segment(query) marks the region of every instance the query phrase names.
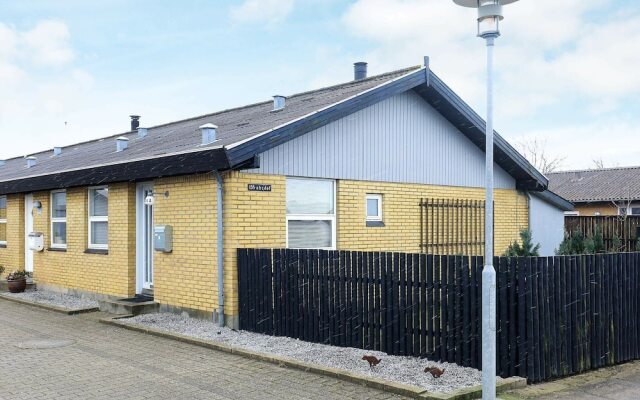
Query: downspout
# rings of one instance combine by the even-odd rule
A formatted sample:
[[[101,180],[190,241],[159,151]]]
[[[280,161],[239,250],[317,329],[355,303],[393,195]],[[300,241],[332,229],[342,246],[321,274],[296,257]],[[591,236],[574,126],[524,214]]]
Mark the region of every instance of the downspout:
[[[220,327],[225,327],[224,306],[224,261],[223,220],[223,180],[222,176],[218,171],[214,171],[217,184],[217,249],[218,273],[217,277],[218,289],[218,322]]]

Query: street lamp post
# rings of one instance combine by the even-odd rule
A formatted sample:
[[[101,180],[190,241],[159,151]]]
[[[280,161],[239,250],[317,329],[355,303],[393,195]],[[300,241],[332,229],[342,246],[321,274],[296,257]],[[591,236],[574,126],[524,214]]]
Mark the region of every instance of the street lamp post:
[[[486,128],[486,157],[485,180],[486,189],[485,210],[485,263],[482,274],[482,350],[483,400],[493,400],[496,396],[496,274],[493,264],[493,217],[494,211],[493,200],[494,178],[493,167],[494,163],[493,94],[493,51],[495,39],[500,36],[499,24],[502,19],[502,6],[519,0],[452,0],[457,4],[461,6],[478,9],[478,36],[485,39],[487,47],[487,105]]]

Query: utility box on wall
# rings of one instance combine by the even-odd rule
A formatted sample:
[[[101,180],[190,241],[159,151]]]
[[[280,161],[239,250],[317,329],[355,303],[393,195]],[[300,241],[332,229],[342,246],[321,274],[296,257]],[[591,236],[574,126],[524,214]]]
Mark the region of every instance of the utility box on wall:
[[[154,227],[154,247],[156,251],[160,251],[166,253],[172,252],[172,226],[168,225],[159,225]]]
[[[29,250],[38,251],[38,252],[43,251],[44,247],[44,234],[41,232],[30,232],[28,235],[28,246]]]

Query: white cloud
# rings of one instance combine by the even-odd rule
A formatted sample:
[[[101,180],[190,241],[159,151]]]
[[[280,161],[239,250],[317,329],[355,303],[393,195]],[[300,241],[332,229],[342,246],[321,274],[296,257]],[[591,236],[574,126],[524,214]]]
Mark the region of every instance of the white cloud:
[[[269,25],[273,25],[282,21],[288,17],[293,10],[294,6],[294,0],[246,0],[241,5],[234,7],[230,10],[230,15],[232,20],[243,23],[265,23]]]
[[[74,58],[74,54],[69,44],[70,34],[67,25],[60,21],[47,20],[40,22],[31,30],[22,33],[22,40],[27,47],[27,51],[34,63],[47,66],[63,65],[69,62]]]

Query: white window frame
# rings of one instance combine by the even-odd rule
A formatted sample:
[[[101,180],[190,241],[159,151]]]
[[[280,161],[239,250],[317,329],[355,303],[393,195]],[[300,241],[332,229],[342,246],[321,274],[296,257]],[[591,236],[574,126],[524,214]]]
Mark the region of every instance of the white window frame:
[[[65,205],[66,203],[66,190],[55,190],[50,192],[50,233],[51,231],[50,238],[50,247],[58,249],[67,249],[67,239],[65,236],[65,244],[58,244],[54,243],[54,234],[53,236],[54,228],[53,230],[54,223],[65,223],[65,230],[66,232],[67,219],[66,214],[67,210],[65,209],[65,218],[59,217],[54,217],[53,206],[53,200],[54,194],[59,193],[65,193]]]
[[[564,214],[566,216],[579,216],[580,214],[580,212],[578,211],[565,211]]]
[[[6,231],[7,219],[5,218],[1,218],[0,220],[0,224],[4,224],[5,226],[5,232],[8,232]],[[5,201],[5,213],[8,207],[7,200],[7,196],[0,196],[0,199],[4,199]],[[0,239],[0,245],[4,245],[5,246],[7,245],[7,241],[5,240],[1,241]]]
[[[635,208],[640,208],[640,203],[631,203],[631,204],[623,206],[619,206],[618,209],[618,215],[623,216],[634,216],[632,213],[632,209]],[[622,214],[622,209],[626,210],[624,214]]]
[[[88,236],[88,248],[91,249],[104,250],[108,250],[108,244],[104,245],[102,244],[93,244],[91,241],[91,228],[91,222],[106,222],[108,231],[109,233],[109,229],[108,225],[109,219],[108,215],[106,216],[91,216],[91,204],[92,200],[91,191],[95,190],[106,189],[108,190],[108,186],[95,186],[88,188],[88,207],[87,211],[88,219],[88,230],[87,228]],[[107,209],[107,215],[108,213],[108,207]],[[106,242],[108,243],[108,237]]]
[[[331,221],[332,232],[331,245],[330,247],[315,247],[312,249],[325,250],[336,250],[336,246],[337,240],[336,235],[337,231],[336,226],[337,202],[336,187],[336,181],[331,179],[313,178],[308,178],[291,176],[286,178],[304,180],[302,179],[318,181],[328,181],[332,182],[333,200],[333,214],[290,214],[286,213],[286,224],[285,228],[286,240],[286,247],[289,248],[289,221],[292,220],[296,221],[311,220],[316,220]],[[285,194],[285,202],[286,200],[286,192]]]
[[[365,213],[366,221],[372,221],[379,222],[383,221],[383,198],[382,194],[366,194],[365,201]],[[368,200],[377,200],[378,207],[378,211],[376,216],[368,216]]]

